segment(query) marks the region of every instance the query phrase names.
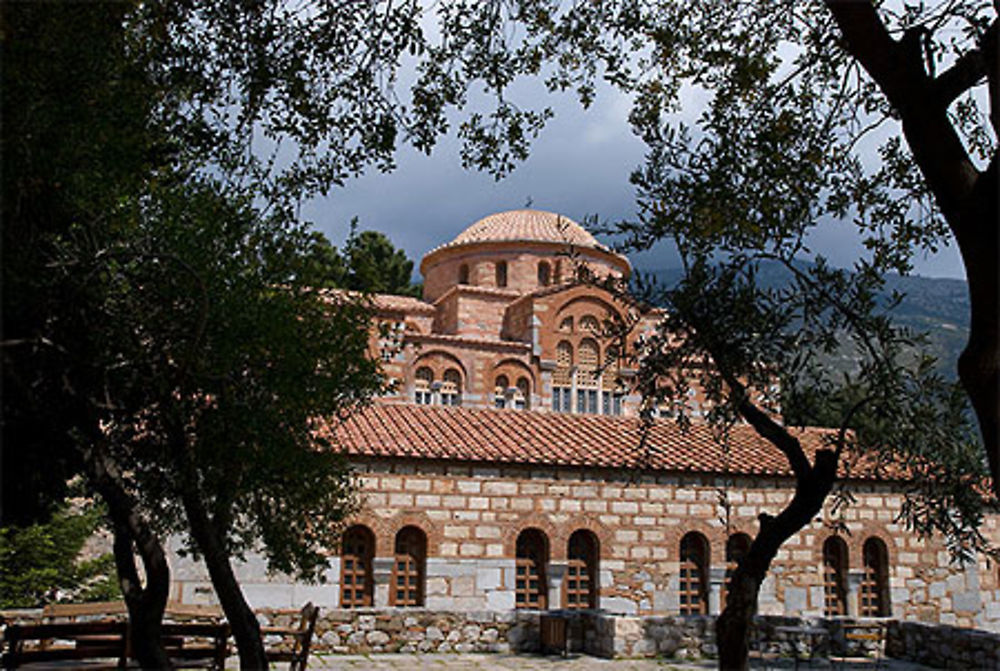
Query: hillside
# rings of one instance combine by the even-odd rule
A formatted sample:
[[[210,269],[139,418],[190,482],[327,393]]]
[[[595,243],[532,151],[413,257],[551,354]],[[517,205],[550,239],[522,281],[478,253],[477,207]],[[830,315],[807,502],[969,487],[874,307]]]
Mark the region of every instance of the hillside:
[[[970,305],[966,281],[957,279],[891,275],[886,280],[885,297],[886,301],[894,290],[904,295],[902,302],[893,310],[892,315],[896,323],[915,332],[928,334],[930,352],[939,359],[941,372],[950,378],[956,378],[957,359],[968,337]],[[777,288],[785,285],[791,280],[789,271],[776,262],[761,264],[758,280],[764,287]],[[637,269],[645,276],[653,276],[661,286],[668,287],[675,285],[681,279],[683,271],[678,268],[656,270]],[[850,368],[852,356],[844,352],[835,364],[838,369]]]

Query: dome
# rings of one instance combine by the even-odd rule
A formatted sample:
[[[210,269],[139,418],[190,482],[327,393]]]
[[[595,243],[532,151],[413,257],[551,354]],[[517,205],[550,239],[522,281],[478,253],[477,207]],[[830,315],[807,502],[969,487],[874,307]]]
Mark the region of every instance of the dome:
[[[495,213],[479,220],[464,230],[453,240],[437,249],[475,243],[509,241],[554,243],[601,249],[607,249],[579,224],[565,216],[550,212],[537,210],[522,209]]]

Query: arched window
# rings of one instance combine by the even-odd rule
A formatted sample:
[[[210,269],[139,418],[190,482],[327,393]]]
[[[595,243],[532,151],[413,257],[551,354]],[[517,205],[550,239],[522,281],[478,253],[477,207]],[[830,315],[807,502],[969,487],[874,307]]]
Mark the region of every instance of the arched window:
[[[553,373],[553,408],[554,412],[568,413],[572,411],[571,400],[572,372],[574,356],[572,343],[564,340],[558,343],[556,350],[556,367]]]
[[[346,608],[371,606],[373,589],[372,570],[372,559],[374,555],[374,536],[368,528],[361,525],[357,525],[349,528],[343,535],[341,554],[341,606]]]
[[[592,532],[585,530],[577,530],[570,537],[568,544],[568,557],[565,587],[563,591],[564,597],[564,607],[570,609],[593,609],[597,607],[597,590],[596,579],[598,575],[598,541]]]
[[[547,608],[547,587],[546,572],[548,560],[548,542],[543,532],[537,529],[526,529],[520,533],[516,541],[515,607],[520,608],[543,609]]]
[[[507,261],[498,261],[495,266],[495,272],[496,286],[502,288],[507,286]]]
[[[514,408],[520,410],[528,409],[530,406],[530,384],[526,377],[521,377],[517,379],[516,387],[517,391],[513,399]]]
[[[395,539],[394,562],[390,585],[390,605],[399,607],[408,606],[422,606],[424,602],[424,593],[426,550],[426,534],[415,526],[406,526],[398,532]]]
[[[549,286],[551,282],[551,268],[548,262],[542,260],[538,265],[538,285],[544,287]]]
[[[597,318],[591,315],[586,315],[580,318],[579,325],[581,331],[588,331],[593,333],[597,333],[602,329]]]
[[[494,397],[494,404],[496,408],[507,408],[507,391],[510,385],[508,378],[504,375],[500,375],[495,378]]]
[[[414,386],[415,394],[415,402],[418,404],[431,405],[433,398],[433,394],[431,386],[433,382],[433,371],[427,367],[421,367],[416,370]]]
[[[560,324],[559,329],[560,332],[568,333],[572,333],[574,324],[573,316],[568,316],[563,319]]]
[[[750,536],[744,533],[736,533],[729,536],[727,540],[725,551],[726,568],[725,573],[724,592],[722,599],[724,606],[730,587],[730,580],[738,564],[746,555],[749,551],[751,540]]]
[[[682,538],[680,546],[680,568],[678,589],[681,615],[708,614],[708,589],[709,545],[707,540],[702,534],[695,532],[690,532]]]
[[[824,542],[823,555],[824,616],[831,617],[846,615],[846,578],[848,567],[848,552],[846,544],[840,537],[831,536]]]
[[[884,542],[876,537],[869,537],[863,545],[863,575],[860,587],[860,600],[859,615],[863,617],[885,617],[889,615],[888,582],[887,575],[888,561],[887,550]]]
[[[462,264],[459,269],[458,283],[462,285],[469,285],[470,273],[469,266],[466,264]]]
[[[451,368],[445,371],[441,388],[441,401],[442,405],[457,406],[461,404],[462,384],[460,372],[457,369]]]
[[[581,340],[578,349],[579,363],[577,369],[577,402],[576,409],[578,413],[586,413],[595,414],[599,413],[598,402],[599,372],[600,362],[599,347],[595,339],[589,338]]]

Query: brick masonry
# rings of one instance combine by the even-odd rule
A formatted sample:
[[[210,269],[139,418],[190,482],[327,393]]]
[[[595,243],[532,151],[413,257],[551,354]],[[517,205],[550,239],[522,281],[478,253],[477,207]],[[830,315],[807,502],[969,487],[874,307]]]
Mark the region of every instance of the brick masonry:
[[[635,473],[613,470],[453,464],[418,460],[359,459],[355,463],[366,506],[355,522],[366,525],[375,536],[375,606],[386,606],[395,534],[405,526],[415,525],[427,534],[426,607],[433,610],[507,612],[514,607],[514,561],[516,536],[527,527],[541,530],[549,541],[549,603],[562,604],[562,584],[569,536],[578,529],[589,529],[599,541],[598,607],[607,612],[628,615],[675,615],[678,611],[679,544],[688,531],[702,532],[710,544],[710,613],[720,612],[727,529],[722,518],[721,491],[725,491],[731,506],[729,532],[755,533],[756,516],[764,510],[775,514],[791,495],[791,480],[780,478],[736,478],[728,489],[721,478],[694,475]],[[857,614],[862,545],[871,535],[880,538],[888,549],[890,616],[901,619],[1000,630],[998,572],[982,562],[962,570],[949,564],[947,551],[939,539],[922,540],[893,522],[903,498],[890,484],[861,483],[852,488],[857,501],[842,514],[850,535],[842,535],[848,547],[848,615]],[[822,546],[833,520],[828,510],[824,521],[818,520],[788,541],[780,551],[761,590],[760,614],[819,617],[823,615]],[[324,585],[297,585],[280,576],[269,576],[259,558],[250,558],[237,572],[254,607],[295,607],[309,600],[326,607],[339,607],[339,559],[334,557]],[[174,599],[196,602],[212,600],[209,583],[200,564],[174,557]],[[997,520],[987,519],[985,532],[996,540]]]

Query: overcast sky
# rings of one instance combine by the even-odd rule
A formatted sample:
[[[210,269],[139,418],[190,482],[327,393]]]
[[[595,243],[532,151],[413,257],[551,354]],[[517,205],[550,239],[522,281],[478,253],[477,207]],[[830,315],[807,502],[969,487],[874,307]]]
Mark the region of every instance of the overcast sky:
[[[418,265],[422,256],[434,247],[448,241],[477,220],[491,213],[527,206],[557,212],[579,221],[592,214],[609,221],[633,216],[635,193],[627,178],[643,159],[644,145],[632,135],[626,122],[630,100],[606,88],[589,110],[583,110],[571,97],[555,97],[549,103],[557,112],[532,147],[530,158],[500,183],[486,174],[462,169],[456,140],[444,138],[430,157],[404,148],[399,154],[397,171],[389,174],[372,173],[347,183],[328,197],[306,204],[302,214],[339,246],[346,236],[350,219],[357,215],[361,229],[382,231]],[[849,223],[820,226],[811,242],[815,250],[824,253],[835,265],[848,266],[862,251]],[[964,271],[954,244],[932,256],[915,259],[915,273],[930,276],[964,278]],[[634,266],[646,270],[677,267],[677,258],[665,244],[652,252],[630,256]]]

